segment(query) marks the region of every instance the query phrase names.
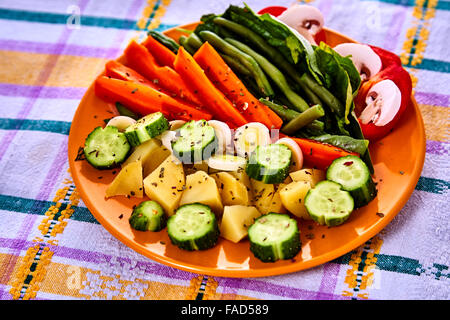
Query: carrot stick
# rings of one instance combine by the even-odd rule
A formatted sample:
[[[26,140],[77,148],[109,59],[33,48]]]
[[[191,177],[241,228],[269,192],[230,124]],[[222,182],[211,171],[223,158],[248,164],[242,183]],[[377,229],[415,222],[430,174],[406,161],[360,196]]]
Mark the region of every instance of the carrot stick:
[[[190,87],[199,93],[199,97],[206,106],[209,106],[210,110],[218,120],[221,120],[235,126],[242,126],[248,122],[240,112],[232,104],[213,84],[207,77],[202,69],[189,53],[182,47],[180,47],[174,63],[175,70],[179,73]]]
[[[180,98],[187,100],[197,105],[201,105],[201,103],[197,96],[189,89],[179,74],[171,68],[166,66],[161,67],[156,63],[155,59],[149,51],[142,45],[133,40],[125,50],[125,55],[129,66],[151,81],[158,84],[163,88]]]
[[[149,52],[153,55],[158,63],[162,66],[168,66],[172,68],[173,68],[173,63],[175,59],[176,55],[169,49],[165,46],[156,40],[150,35],[149,34],[146,40],[141,44],[146,47]]]
[[[203,119],[210,120],[212,115],[202,110],[199,110],[194,106],[183,103],[162,92],[143,84],[135,82],[109,78],[105,76],[101,76],[96,79],[95,86],[95,92],[98,97],[110,102],[120,102],[132,111],[143,116],[151,113],[160,111],[170,119],[193,120],[198,120]]]
[[[140,74],[134,70],[124,65],[119,62],[114,60],[109,60],[105,65],[105,75],[116,79],[128,81],[132,81],[144,84],[153,88],[157,90],[161,90],[160,86],[150,81]]]
[[[311,167],[317,168],[322,170],[328,168],[334,160],[341,157],[350,155],[354,155],[359,156],[359,153],[350,152],[340,148],[313,140],[301,138],[289,137],[292,139],[298,144],[302,151],[305,165]]]
[[[193,56],[195,60],[205,72],[207,76],[213,83],[236,107],[242,114],[248,122],[260,122],[264,124],[269,128],[281,128],[283,123],[282,119],[252,95],[234,72],[230,68],[216,50],[206,41]]]

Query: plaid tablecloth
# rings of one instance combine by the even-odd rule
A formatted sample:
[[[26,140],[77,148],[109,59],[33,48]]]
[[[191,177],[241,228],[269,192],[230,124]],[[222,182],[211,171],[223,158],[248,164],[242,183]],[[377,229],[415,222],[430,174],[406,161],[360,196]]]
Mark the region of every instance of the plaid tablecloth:
[[[340,1],[334,0],[306,1],[323,11],[327,26],[350,36],[356,40],[380,46],[398,53],[413,77],[415,94],[425,122],[427,140],[426,159],[421,177],[409,201],[394,220],[380,233],[355,250],[333,261],[305,271],[274,277],[236,279],[206,276],[177,270],[155,262],[140,255],[119,242],[98,223],[82,202],[68,170],[67,143],[72,117],[87,87],[102,69],[107,59],[117,57],[130,40],[142,36],[147,29],[162,30],[177,25],[198,20],[203,13],[222,12],[231,1],[146,0],[38,0],[0,0],[0,299],[450,299],[449,123],[450,107],[450,1],[424,0]],[[270,4],[290,5],[292,1],[246,0],[255,11]]]

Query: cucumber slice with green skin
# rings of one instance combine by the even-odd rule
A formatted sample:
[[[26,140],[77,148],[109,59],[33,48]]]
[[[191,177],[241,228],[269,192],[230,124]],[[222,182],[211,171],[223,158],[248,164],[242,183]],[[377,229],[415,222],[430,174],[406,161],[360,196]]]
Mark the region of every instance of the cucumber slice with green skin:
[[[185,204],[178,208],[175,214],[169,217],[167,224],[169,239],[170,237],[172,243],[182,249],[190,251],[199,250],[205,250],[211,248],[217,243],[219,237],[219,233],[218,223],[214,214],[211,210],[209,206],[198,203],[191,204]]]
[[[271,144],[264,146],[258,146],[251,155],[246,166],[246,172],[249,177],[267,184],[271,184],[280,183],[284,181],[288,175],[292,156],[292,152],[286,145],[280,144]]]
[[[376,197],[377,193],[376,187],[371,177],[369,169],[363,160],[356,156],[351,155],[335,159],[327,170],[327,180],[333,181],[342,185],[343,189],[349,192],[353,198],[355,203],[355,207],[358,208],[366,205]]]
[[[312,219],[322,225],[333,226],[340,225],[348,219],[354,208],[354,201],[349,192],[343,190],[341,185],[335,182],[325,180],[318,183],[314,188],[309,190],[305,198],[305,206]]]
[[[196,163],[207,159],[213,155],[218,148],[218,141],[213,127],[208,124],[206,120],[199,120],[197,121],[193,120],[185,124],[177,130],[177,138],[172,143],[172,150],[174,155],[183,163]]]
[[[108,126],[104,128],[100,127],[95,128],[88,136],[85,141],[84,152],[87,161],[93,166],[98,169],[110,169],[116,167],[126,160],[127,157],[131,148],[124,133],[120,132],[116,126]]]
[[[274,262],[281,259],[290,259],[294,257],[300,252],[301,246],[300,233],[296,221],[285,214],[273,213],[269,213],[258,218],[248,229],[248,235],[250,243],[250,249],[257,258],[264,262]]]
[[[133,229],[141,231],[159,231],[163,229],[166,225],[166,216],[164,210],[159,203],[151,200],[147,200],[149,201],[144,201],[134,208],[133,212],[129,219],[129,223]]]
[[[159,135],[163,132],[169,129],[169,124],[167,120],[161,112],[157,112],[148,115],[138,120],[135,124],[130,126],[125,130],[125,134],[128,140],[132,146],[136,146]]]

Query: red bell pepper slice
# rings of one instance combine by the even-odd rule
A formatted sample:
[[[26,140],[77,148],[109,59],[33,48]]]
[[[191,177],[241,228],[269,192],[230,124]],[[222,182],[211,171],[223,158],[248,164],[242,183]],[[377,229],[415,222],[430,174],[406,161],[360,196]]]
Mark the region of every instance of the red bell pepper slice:
[[[362,83],[355,101],[356,106],[355,110],[358,115],[361,113],[365,106],[365,99],[372,86],[383,80],[389,80],[393,81],[400,91],[402,96],[400,108],[394,118],[390,122],[383,126],[378,126],[373,123],[364,124],[360,121],[361,128],[365,138],[371,141],[374,141],[382,138],[388,134],[396,125],[407,108],[409,104],[412,91],[412,82],[409,74],[402,66],[400,58],[393,53],[378,47],[370,46],[380,57],[382,64],[381,70],[369,80]]]

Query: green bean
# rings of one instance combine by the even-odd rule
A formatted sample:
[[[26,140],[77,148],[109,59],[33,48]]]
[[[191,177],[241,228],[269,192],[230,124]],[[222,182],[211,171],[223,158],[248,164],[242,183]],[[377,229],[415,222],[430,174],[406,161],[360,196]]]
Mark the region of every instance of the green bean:
[[[301,77],[301,82],[307,87],[323,101],[323,103],[330,107],[333,112],[340,116],[343,116],[345,112],[345,109],[341,102],[327,89],[319,84],[309,75],[305,73]]]
[[[286,106],[275,103],[266,99],[261,98],[258,100],[273,110],[283,121],[287,121],[289,122],[298,117],[301,113],[291,109],[287,108]],[[324,134],[324,122],[317,120],[315,120],[306,125],[307,130],[315,135]]]
[[[222,26],[230,30],[245,39],[249,41],[268,56],[270,59],[293,79],[298,83],[300,78],[300,77],[296,69],[285,58],[279,51],[267,43],[265,39],[253,31],[246,27],[234,22],[221,17],[213,18],[213,22],[218,25]]]
[[[296,111],[302,112],[308,109],[309,107],[305,100],[293,91],[290,87],[286,79],[281,71],[263,56],[256,52],[248,46],[234,39],[225,38],[225,40],[252,57],[253,57],[265,72],[277,85],[286,97],[293,105]]]
[[[152,36],[153,38],[159,42],[164,45],[172,51],[172,52],[177,53],[179,46],[180,45],[173,40],[173,39],[166,36],[160,32],[154,31],[155,30],[150,30],[149,32],[148,30],[148,35]]]
[[[188,45],[197,50],[201,47],[203,43],[201,39],[194,33],[192,33],[188,36],[187,41]]]
[[[215,48],[219,51],[234,58],[235,58],[251,72],[261,91],[263,95],[271,97],[274,93],[272,88],[266,76],[256,61],[250,56],[224,40],[220,37],[214,33],[210,31],[201,31],[200,36],[203,40],[207,41]]]
[[[306,86],[303,86],[301,87],[304,93],[307,98],[311,103],[313,105],[314,105],[318,104],[323,105],[323,104],[319,97],[310,89]]]
[[[184,47],[192,56],[196,51],[188,42],[188,38],[185,36],[180,36],[179,41],[180,45]]]
[[[267,106],[277,114],[282,120],[286,121],[290,121],[297,117],[300,113],[285,106],[278,104],[262,98],[258,100]]]
[[[236,34],[250,42],[270,59],[277,66],[284,72],[296,83],[301,87],[307,96],[308,100],[313,104],[317,104],[319,102],[313,96],[309,95],[306,91],[308,87],[305,83],[301,81],[301,77],[296,68],[275,48],[268,44],[266,40],[258,34],[246,27],[230,20],[220,17],[213,18],[214,23],[230,30]],[[327,95],[330,101],[336,98],[330,93],[331,96]]]
[[[324,116],[325,113],[323,109],[320,105],[314,105],[305,111],[301,113],[281,128],[282,132],[289,135],[294,133],[321,117]]]
[[[230,56],[223,54],[221,54],[221,56],[224,60],[230,67],[232,69],[238,73],[243,74],[241,75],[247,76],[251,75],[251,72],[243,65],[236,59]]]

